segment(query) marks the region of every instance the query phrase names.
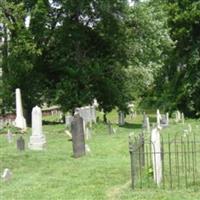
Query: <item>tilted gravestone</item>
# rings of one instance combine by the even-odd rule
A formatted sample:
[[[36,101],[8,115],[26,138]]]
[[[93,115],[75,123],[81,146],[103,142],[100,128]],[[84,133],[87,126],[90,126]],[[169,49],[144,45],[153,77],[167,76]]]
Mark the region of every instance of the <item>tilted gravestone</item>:
[[[71,124],[72,141],[73,147],[73,154],[75,158],[77,158],[85,155],[85,143],[84,132],[83,123],[83,119],[79,114],[75,114]]]
[[[22,136],[20,136],[17,140],[17,149],[20,151],[24,151],[25,149],[25,142]]]

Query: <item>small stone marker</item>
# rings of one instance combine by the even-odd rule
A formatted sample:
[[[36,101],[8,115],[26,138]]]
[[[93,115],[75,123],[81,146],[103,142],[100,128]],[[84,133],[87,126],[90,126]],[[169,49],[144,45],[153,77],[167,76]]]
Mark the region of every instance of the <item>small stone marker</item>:
[[[91,150],[88,144],[85,144],[85,147],[86,153],[90,153],[91,151]]]
[[[32,136],[31,134],[29,145],[28,145],[31,150],[43,150],[44,147],[46,143],[46,140],[44,135],[42,131],[42,112],[40,107],[37,106],[32,109]]]
[[[71,124],[72,139],[73,147],[73,154],[75,158],[77,158],[85,155],[86,151],[85,153],[85,143],[84,132],[83,123],[83,119],[77,112],[74,116],[74,117]]]
[[[159,186],[162,180],[162,165],[161,150],[160,135],[159,130],[157,127],[153,129],[151,133],[151,139],[152,153],[152,157],[153,169],[154,179],[155,183]]]
[[[7,168],[5,169],[4,170],[4,171],[1,177],[2,177],[3,181],[9,181],[11,179],[12,175],[11,171],[9,171],[11,170]]]
[[[12,143],[13,139],[13,135],[11,131],[9,130],[11,129],[8,129],[6,137],[7,137],[8,143]]]
[[[25,149],[25,142],[22,136],[20,136],[17,140],[17,149],[20,151],[24,151]]]

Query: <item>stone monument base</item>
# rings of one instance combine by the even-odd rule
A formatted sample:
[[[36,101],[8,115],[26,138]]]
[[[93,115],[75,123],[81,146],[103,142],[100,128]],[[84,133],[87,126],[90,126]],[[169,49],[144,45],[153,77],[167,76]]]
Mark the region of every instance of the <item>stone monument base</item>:
[[[24,117],[22,116],[18,117],[15,119],[15,127],[23,129],[26,129],[26,121]]]
[[[30,141],[28,145],[29,149],[34,150],[43,150],[45,146],[46,142],[45,136],[44,135],[41,135],[37,136],[32,136],[30,137]]]

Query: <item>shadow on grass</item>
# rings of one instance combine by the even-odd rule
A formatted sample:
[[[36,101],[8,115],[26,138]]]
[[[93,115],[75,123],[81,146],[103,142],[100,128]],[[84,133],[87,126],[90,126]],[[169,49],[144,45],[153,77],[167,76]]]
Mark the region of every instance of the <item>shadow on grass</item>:
[[[150,123],[153,123],[157,121],[156,118],[157,117],[150,116],[149,119]]]
[[[119,127],[122,127],[128,129],[141,129],[142,125],[141,124],[137,124],[127,123],[126,121],[125,125]]]
[[[42,123],[43,121],[43,125],[59,125],[64,124],[64,123],[53,121],[49,121],[43,120]]]

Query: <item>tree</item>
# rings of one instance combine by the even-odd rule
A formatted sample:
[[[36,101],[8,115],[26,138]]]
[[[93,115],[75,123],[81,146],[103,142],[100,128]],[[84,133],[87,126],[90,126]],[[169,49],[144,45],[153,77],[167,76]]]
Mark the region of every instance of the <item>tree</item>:
[[[170,37],[168,28],[167,23],[167,13],[164,8],[162,1],[158,0],[150,0],[152,1],[137,2],[137,4],[130,8],[129,18],[127,22],[129,29],[130,38],[129,39],[129,57],[130,59],[128,71],[130,81],[130,85],[134,94],[133,95],[136,99],[140,97],[143,107],[148,101],[152,105],[152,100],[150,96],[151,91],[154,91],[157,80],[158,75],[165,65],[166,62],[173,47],[173,42]],[[153,93],[154,98],[157,94]],[[154,102],[155,106],[156,104],[155,100]]]
[[[8,39],[4,43],[4,47],[8,53],[3,55],[3,60],[2,64],[3,70],[4,98],[6,107],[13,107],[13,99],[11,97],[15,88],[21,88],[25,107],[29,114],[33,106],[45,102],[62,105],[63,111],[73,110],[76,107],[91,103],[94,97],[99,101],[100,105],[106,112],[117,106],[122,109],[126,102],[131,98],[127,91],[125,81],[126,73],[124,69],[127,64],[127,41],[125,20],[127,15],[127,2],[124,0],[116,1],[118,0],[88,0],[84,1],[72,0],[55,0],[51,2],[47,0],[19,0],[17,1],[1,1],[0,5],[1,11],[0,18],[7,32],[3,37]],[[27,26],[27,19],[30,19],[30,24]]]
[[[158,82],[163,81],[163,85],[161,87],[157,85],[157,90],[159,87],[160,95],[159,100],[162,104],[163,101],[168,102],[166,105],[166,109],[173,111],[173,110],[178,109],[185,113],[188,117],[196,117],[200,116],[200,102],[199,98],[200,86],[200,32],[200,1],[198,0],[193,1],[189,0],[184,1],[178,0],[174,1],[166,0],[166,8],[168,12],[168,24],[170,28],[170,35],[174,42],[175,40],[175,47],[170,56],[166,65],[163,69],[160,75]]]

